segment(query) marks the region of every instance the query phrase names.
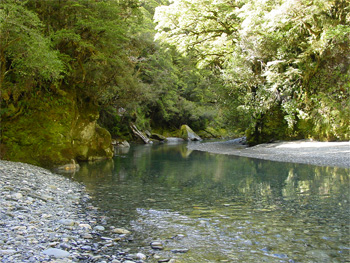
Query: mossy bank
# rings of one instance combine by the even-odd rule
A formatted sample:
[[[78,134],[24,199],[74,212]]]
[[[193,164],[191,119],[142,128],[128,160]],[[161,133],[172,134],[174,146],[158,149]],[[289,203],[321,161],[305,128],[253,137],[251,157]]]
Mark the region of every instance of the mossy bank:
[[[97,122],[99,115],[97,106],[88,101],[79,101],[73,93],[58,94],[53,92],[45,93],[40,91],[37,93],[32,93],[32,97],[20,101],[21,103],[11,103],[7,108],[11,110],[2,115],[1,128],[1,158],[16,161],[24,162],[47,167],[67,163],[74,159],[80,161],[94,160],[104,158],[111,158],[113,155],[111,144],[111,136],[108,131],[98,125]]]

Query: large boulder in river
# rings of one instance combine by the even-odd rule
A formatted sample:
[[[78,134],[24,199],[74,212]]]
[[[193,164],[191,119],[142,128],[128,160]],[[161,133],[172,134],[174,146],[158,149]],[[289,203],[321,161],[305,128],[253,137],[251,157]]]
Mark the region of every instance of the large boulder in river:
[[[202,139],[187,125],[182,125],[180,129],[180,137],[184,139],[184,140],[193,141],[201,141]]]

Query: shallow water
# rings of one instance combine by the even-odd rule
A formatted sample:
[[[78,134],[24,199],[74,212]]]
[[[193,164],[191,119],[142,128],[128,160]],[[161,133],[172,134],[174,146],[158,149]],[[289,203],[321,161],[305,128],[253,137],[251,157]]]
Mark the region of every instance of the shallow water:
[[[146,254],[153,253],[161,259],[175,258],[177,262],[315,262],[350,262],[350,182],[349,169],[275,162],[239,157],[213,154],[187,150],[186,144],[170,145],[134,145],[127,153],[121,153],[112,160],[89,164],[82,164],[79,172],[74,175],[74,179],[84,183],[93,198],[94,204],[107,214],[108,224],[118,227],[123,227],[133,232],[133,241],[127,245],[133,251],[140,251]],[[156,240],[164,243],[164,250],[152,250],[149,243]],[[157,259],[151,259],[147,262],[157,262]]]

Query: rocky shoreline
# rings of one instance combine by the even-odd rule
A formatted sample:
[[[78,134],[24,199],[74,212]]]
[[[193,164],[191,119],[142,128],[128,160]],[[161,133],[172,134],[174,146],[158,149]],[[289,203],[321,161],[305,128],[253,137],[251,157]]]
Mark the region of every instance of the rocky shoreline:
[[[216,142],[192,143],[188,145],[188,149],[220,154],[233,155],[237,156],[261,159],[273,161],[307,164],[322,166],[326,166],[350,168],[350,141],[338,142],[321,142],[308,140],[286,141],[261,144],[251,147],[241,144],[239,139]]]
[[[146,257],[143,253],[131,254],[121,248],[120,243],[127,240],[130,232],[126,230],[114,227],[106,228],[106,220],[91,203],[83,185],[72,181],[62,176],[54,174],[48,170],[27,164],[0,160],[0,259],[1,263],[26,262],[54,262],[58,263],[79,262],[85,262],[116,263],[121,262],[130,263],[134,262],[139,263],[146,262]]]

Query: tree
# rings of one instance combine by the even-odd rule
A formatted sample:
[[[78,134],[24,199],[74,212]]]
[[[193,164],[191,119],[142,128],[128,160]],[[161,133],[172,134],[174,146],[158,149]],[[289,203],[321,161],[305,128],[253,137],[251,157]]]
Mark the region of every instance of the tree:
[[[43,34],[43,25],[36,14],[26,9],[22,1],[10,0],[0,2],[0,84],[1,96],[7,101],[11,95],[17,98],[21,93],[27,91],[35,86],[34,82],[49,81],[54,81],[61,78],[65,71],[64,64],[60,61],[58,52],[51,49],[51,43]]]
[[[248,135],[253,137],[254,142],[293,136],[311,136],[323,138],[349,138],[349,131],[342,128],[347,123],[348,109],[343,103],[348,100],[348,95],[345,91],[349,81],[349,59],[343,55],[349,52],[349,2],[345,0],[287,0],[277,1],[273,0],[235,1],[199,1],[174,0],[171,5],[158,8],[155,15],[158,33],[157,38],[165,42],[176,46],[178,50],[185,53],[191,51],[198,53],[199,65],[210,65],[219,71],[226,84],[227,93],[232,95],[230,105],[236,105],[231,111],[235,113],[244,112],[252,117]],[[320,77],[329,79],[317,87],[313,83]],[[327,130],[323,135],[319,127],[319,123]],[[309,131],[301,127],[307,122]],[[272,130],[281,129],[276,133]]]

